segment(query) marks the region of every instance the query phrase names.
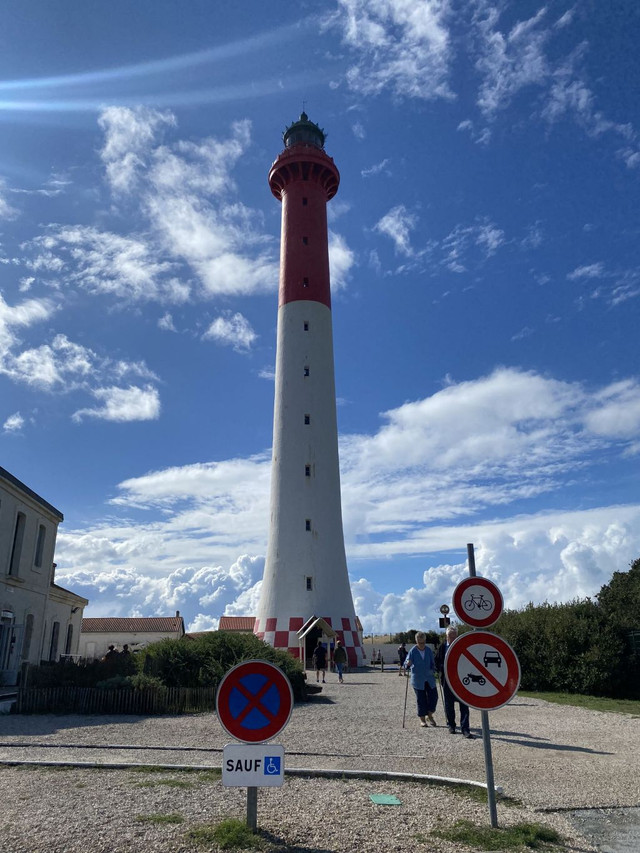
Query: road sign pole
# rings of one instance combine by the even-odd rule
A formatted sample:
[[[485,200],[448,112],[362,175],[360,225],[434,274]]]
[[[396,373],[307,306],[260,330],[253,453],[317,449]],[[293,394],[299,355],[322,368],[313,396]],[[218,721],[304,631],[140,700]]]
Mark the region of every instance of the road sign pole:
[[[247,787],[247,828],[253,833],[255,833],[257,829],[257,811],[258,789],[257,787]]]
[[[495,792],[492,757],[490,733],[489,716],[488,711],[481,711],[482,731],[488,798],[488,803],[491,825],[494,829],[498,827],[497,808]]]
[[[498,828],[498,823],[493,768],[490,733],[489,716],[488,711],[481,711],[482,738],[483,740],[484,756],[490,820],[492,828]],[[474,543],[468,543],[467,548],[469,571],[469,577],[476,577],[476,572],[474,548]]]

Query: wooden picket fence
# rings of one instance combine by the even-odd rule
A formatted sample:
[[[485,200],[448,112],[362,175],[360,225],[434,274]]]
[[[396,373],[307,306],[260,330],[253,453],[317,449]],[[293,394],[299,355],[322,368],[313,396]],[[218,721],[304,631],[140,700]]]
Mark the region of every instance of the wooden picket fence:
[[[43,714],[47,713],[68,714],[115,714],[154,715],[214,712],[216,687],[195,688],[106,689],[70,686],[59,687],[18,689],[17,700],[14,709],[17,714]]]

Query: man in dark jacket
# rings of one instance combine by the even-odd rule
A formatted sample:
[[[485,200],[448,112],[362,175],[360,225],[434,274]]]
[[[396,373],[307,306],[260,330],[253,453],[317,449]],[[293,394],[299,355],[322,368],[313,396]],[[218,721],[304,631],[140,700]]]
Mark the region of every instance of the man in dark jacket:
[[[474,737],[469,730],[469,707],[457,699],[451,690],[444,672],[444,662],[446,654],[450,646],[457,637],[457,627],[449,626],[446,631],[446,640],[438,647],[435,657],[435,667],[440,676],[444,697],[445,714],[449,732],[454,735],[456,731],[455,714],[455,702],[459,702],[460,710],[460,728],[464,737],[470,739]]]

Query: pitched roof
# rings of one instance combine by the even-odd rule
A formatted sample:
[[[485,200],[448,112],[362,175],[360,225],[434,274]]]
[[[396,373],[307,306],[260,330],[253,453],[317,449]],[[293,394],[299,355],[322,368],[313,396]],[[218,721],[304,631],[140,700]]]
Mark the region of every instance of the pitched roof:
[[[81,633],[159,633],[163,632],[184,634],[184,626],[182,617],[150,617],[118,618],[114,617],[98,618],[82,618]]]
[[[240,631],[253,632],[255,623],[255,617],[251,616],[246,617],[234,616],[220,616],[219,630],[224,631]]]
[[[64,520],[63,514],[17,478],[1,466],[0,469],[0,477],[7,481],[37,502],[43,507],[50,511],[53,515],[57,517],[60,522]]]

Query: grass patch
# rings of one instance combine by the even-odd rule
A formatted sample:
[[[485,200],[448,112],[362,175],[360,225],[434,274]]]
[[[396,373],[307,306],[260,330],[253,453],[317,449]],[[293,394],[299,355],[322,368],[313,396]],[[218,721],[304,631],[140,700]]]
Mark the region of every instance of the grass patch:
[[[251,831],[243,821],[233,818],[229,818],[216,825],[204,825],[190,829],[187,836],[199,844],[208,845],[217,844],[221,850],[234,849],[255,849],[261,846],[259,837]]]
[[[205,782],[217,782],[221,779],[222,773],[221,769],[213,769],[205,771],[198,771],[198,781]]]
[[[580,694],[575,694],[548,692],[519,691],[517,696],[539,699],[557,704],[574,706],[599,711],[629,714],[640,717],[640,700],[615,699],[604,697],[598,697]]]
[[[444,782],[435,782],[428,780],[417,782],[432,788],[442,789],[444,786],[449,791],[457,795],[471,800],[477,803],[484,804],[488,803],[488,794],[487,789],[476,785],[460,784],[456,784]],[[496,793],[496,799],[501,805],[510,806],[516,806],[521,805],[521,801],[515,798]]]
[[[174,813],[167,814],[153,813],[146,815],[137,815],[136,820],[140,822],[163,824],[179,824],[184,822],[184,818],[180,814]]]
[[[134,783],[135,787],[148,788],[159,786],[161,785],[173,788],[179,788],[186,789],[194,787],[194,782],[169,778],[165,779],[161,778],[159,779],[148,780]]]
[[[432,834],[437,837],[448,841],[459,842],[487,851],[524,850],[528,849],[545,850],[555,845],[564,850],[564,844],[560,835],[554,830],[539,824],[519,824],[505,828],[493,828],[486,826],[479,827],[466,820],[459,820],[450,829],[434,830]]]

